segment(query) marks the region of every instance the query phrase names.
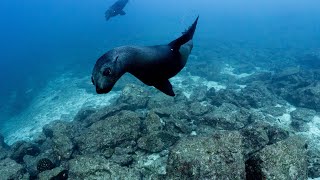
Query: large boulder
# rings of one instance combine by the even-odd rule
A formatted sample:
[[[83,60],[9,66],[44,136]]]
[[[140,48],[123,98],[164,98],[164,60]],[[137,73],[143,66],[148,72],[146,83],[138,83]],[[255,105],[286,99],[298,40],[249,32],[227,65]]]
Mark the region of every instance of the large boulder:
[[[156,153],[154,152],[159,152],[168,148],[174,144],[179,138],[178,137],[166,132],[162,131],[163,132],[158,132],[152,133],[142,137],[138,140],[138,147],[149,152]]]
[[[218,129],[225,130],[235,130],[240,129],[244,127],[248,124],[249,124],[251,119],[250,120],[251,112],[244,108],[240,108],[232,104],[227,103],[223,103],[220,107],[216,108],[212,111],[205,115],[204,115],[202,123],[212,126]]]
[[[150,133],[162,130],[163,128],[163,124],[164,124],[159,116],[153,112],[149,112],[143,122],[144,129],[145,133]]]
[[[127,110],[129,109],[129,105],[122,103],[123,104],[119,104],[107,106],[95,111],[96,112],[88,112],[89,114],[81,116],[83,115],[80,115],[86,112],[80,112],[79,111],[78,116],[75,117],[75,122],[79,122],[82,126],[86,128],[90,126],[94,123],[99,121],[104,120],[109,117],[113,116],[119,113],[120,111]]]
[[[207,86],[201,85],[203,86],[198,86],[194,88],[190,96],[190,101],[195,102],[200,102],[204,101],[207,97],[208,93],[207,94],[208,90],[207,92]],[[215,90],[214,93],[215,95]],[[211,91],[210,93],[212,93]]]
[[[247,126],[240,131],[242,135],[244,138],[243,144],[244,148],[244,154],[246,159],[252,154],[257,152],[259,151],[267,145],[273,144],[281,140],[283,140],[289,137],[289,133],[286,131],[278,127],[269,124],[265,122],[258,121],[254,123]]]
[[[320,83],[318,82],[316,82],[312,84],[311,85],[299,88],[296,89],[290,92],[288,92],[287,99],[290,102],[294,105],[300,107],[308,108],[320,111]]]
[[[247,179],[275,179],[273,180],[282,179],[307,179],[307,165],[306,144],[304,140],[299,137],[295,136],[286,139],[286,140],[278,142],[272,145],[267,146],[257,153],[250,158],[246,163],[246,175]]]
[[[167,166],[167,179],[245,179],[245,163],[243,158],[242,145],[242,136],[237,132],[229,132],[223,131],[209,136],[194,136],[181,139],[171,150],[169,154]]]
[[[278,101],[274,94],[269,91],[266,86],[262,83],[253,83],[241,90],[242,97],[245,99],[246,104],[253,108],[260,108],[268,106],[274,106],[278,104]]]
[[[78,147],[81,153],[85,154],[89,154],[98,152],[102,152],[109,147],[113,148],[124,142],[135,140],[138,138],[141,126],[141,122],[138,114],[131,111],[122,111],[116,115],[97,122],[91,125],[88,129],[83,132],[81,136],[75,138]]]
[[[212,109],[211,105],[207,104],[204,104],[199,102],[195,102],[190,104],[190,109],[189,111],[192,115],[197,116],[201,116],[206,113],[210,110]]]
[[[125,86],[120,96],[117,100],[117,103],[120,104],[128,104],[130,110],[133,110],[145,108],[148,102],[149,97],[148,99],[149,92],[143,89],[145,88],[142,87],[137,85],[131,84],[129,84]]]
[[[317,147],[313,147],[309,148],[307,153],[308,155],[308,176],[311,178],[320,178],[320,151],[319,146],[315,146]]]
[[[173,105],[174,105],[174,98],[166,95],[161,92],[159,92],[149,98],[147,106],[148,109],[151,109],[165,107],[169,107]]]
[[[55,121],[51,123],[45,126],[44,125],[43,131],[46,136],[52,140],[52,147],[56,155],[59,156],[63,159],[68,159],[70,158],[72,154],[74,149],[74,145],[72,141],[71,129],[66,122],[60,121]]]
[[[139,172],[135,171],[134,169],[130,169],[126,167],[122,167],[112,162],[110,162],[103,157],[99,156],[95,155],[97,156],[82,156],[76,157],[76,158],[69,161],[69,175],[70,179],[77,179],[90,180],[88,179],[103,180],[107,179],[112,180],[119,180],[117,179],[126,180],[139,180],[141,176]]]
[[[0,171],[1,177],[0,179],[8,180],[11,179],[21,179],[23,176],[24,171],[23,166],[17,163],[14,160],[7,158],[1,161],[0,162]]]
[[[311,122],[316,114],[316,111],[311,109],[301,108],[297,108],[297,109],[293,111],[290,113],[291,117],[291,124],[296,130],[300,131],[304,131],[308,129],[307,123]]]
[[[22,163],[23,161],[23,157],[26,155],[36,156],[40,153],[40,149],[37,145],[30,142],[23,141],[19,141],[15,143],[11,146],[11,151],[10,158],[14,160],[19,163]]]
[[[8,155],[9,146],[4,142],[4,138],[0,133],[0,160],[5,159]]]
[[[68,170],[65,169],[61,167],[56,167],[56,168],[39,173],[38,177],[39,179],[40,180],[67,180],[68,178]]]

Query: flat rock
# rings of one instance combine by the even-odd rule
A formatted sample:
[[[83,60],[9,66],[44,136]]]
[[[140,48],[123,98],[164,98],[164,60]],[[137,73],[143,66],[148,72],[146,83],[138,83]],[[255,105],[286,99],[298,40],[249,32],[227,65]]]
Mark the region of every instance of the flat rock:
[[[61,167],[56,167],[56,168],[39,173],[38,177],[39,179],[40,180],[52,180],[50,179],[57,180],[67,180],[68,176],[68,171],[65,169]]]
[[[85,154],[89,154],[98,152],[102,152],[105,149],[111,147],[115,147],[123,142],[135,140],[137,139],[140,131],[141,123],[140,119],[137,113],[130,111],[122,111],[116,115],[97,122],[91,125],[87,130],[83,132],[81,136],[75,138],[80,151]]]
[[[238,108],[238,107],[232,104],[227,103],[223,103],[220,107],[216,108],[212,111],[203,116],[203,122],[204,124],[209,125],[221,130],[235,130],[240,129],[246,126],[250,121],[250,113],[251,112],[246,109],[242,108]]]
[[[247,179],[272,179],[276,180],[281,179],[307,179],[307,158],[306,151],[305,142],[301,137],[294,136],[282,141],[280,141],[272,145],[267,146],[250,158],[246,163],[246,175]]]
[[[0,169],[1,179],[9,180],[10,179],[21,179],[23,176],[23,167],[22,165],[15,162],[15,161],[8,158],[4,159],[5,160],[0,161]]]
[[[145,108],[147,104],[149,99],[148,97],[149,93],[140,86],[132,84],[127,84],[123,89],[120,96],[117,100],[117,103],[122,104],[122,103],[127,104],[129,105],[129,109],[131,110],[135,110],[141,108]]]
[[[245,179],[245,165],[242,150],[242,136],[237,132],[229,132],[223,131],[210,136],[194,136],[183,138],[170,150],[167,166],[167,179],[237,179]]]
[[[289,137],[289,133],[286,131],[278,127],[269,124],[265,122],[261,122],[259,121],[249,125],[240,131],[244,139],[243,143],[244,147],[244,154],[246,159],[252,154],[259,151],[266,146],[277,142],[285,139]]]
[[[142,137],[138,140],[138,147],[149,152],[156,153],[154,152],[159,152],[170,147],[171,146],[180,138],[169,133],[162,131],[163,132],[158,132],[152,133]]]
[[[51,123],[45,126],[44,126],[43,130],[44,134],[52,140],[52,147],[54,151],[54,153],[64,159],[69,159],[73,153],[74,145],[72,141],[71,129],[73,129],[69,126],[68,126],[67,122],[59,121],[55,121]]]
[[[11,146],[12,150],[11,151],[10,158],[14,160],[19,163],[22,163],[23,161],[23,157],[26,155],[37,156],[40,152],[40,148],[36,145],[30,142],[22,141],[18,141]]]
[[[98,180],[106,180],[104,179],[113,180],[139,180],[140,178],[140,173],[134,170],[135,169],[130,169],[126,167],[122,167],[115,163],[111,162],[110,162],[103,157],[99,156],[95,155],[97,156],[82,156],[76,157],[76,158],[69,161],[69,175],[70,179],[78,179],[89,180],[93,179]]]

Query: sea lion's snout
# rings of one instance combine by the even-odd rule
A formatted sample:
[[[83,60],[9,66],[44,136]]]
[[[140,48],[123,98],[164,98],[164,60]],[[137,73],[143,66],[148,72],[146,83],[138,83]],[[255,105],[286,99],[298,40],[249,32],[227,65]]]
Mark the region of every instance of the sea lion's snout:
[[[111,88],[107,89],[100,89],[100,88],[96,86],[96,90],[97,94],[105,94],[110,92],[111,90]]]

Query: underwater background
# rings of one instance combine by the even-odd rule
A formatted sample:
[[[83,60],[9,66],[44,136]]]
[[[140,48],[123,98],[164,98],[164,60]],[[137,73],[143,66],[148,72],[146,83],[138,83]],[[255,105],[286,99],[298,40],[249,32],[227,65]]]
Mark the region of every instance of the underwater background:
[[[19,179],[27,177],[39,178],[39,172],[30,170],[40,159],[49,158],[56,168],[60,168],[54,176],[67,170],[74,179],[106,177],[100,170],[113,172],[110,178],[119,177],[126,172],[136,178],[159,179],[179,179],[190,178],[203,179],[215,177],[241,179],[268,178],[252,167],[260,167],[268,169],[282,179],[320,178],[320,28],[320,2],[316,0],[260,0],[228,0],[224,1],[208,0],[152,0],[130,0],[124,9],[127,15],[117,16],[106,22],[104,12],[115,2],[110,0],[85,1],[59,0],[1,0],[0,5],[0,142],[0,165],[11,163],[19,169],[7,176]],[[180,36],[183,31],[191,25],[198,14],[200,16],[194,39],[194,47],[185,68],[171,80],[174,90],[178,92],[175,98],[167,97],[154,89],[143,84],[130,75],[123,76],[110,93],[102,95],[97,95],[90,79],[93,67],[97,59],[108,50],[121,45],[147,45],[166,44]],[[225,169],[204,163],[206,167],[196,164],[183,162],[183,158],[193,158],[202,163],[200,152],[193,152],[192,147],[202,146],[196,143],[201,142],[206,152],[219,152],[205,143],[213,132],[217,133],[213,145],[221,142],[239,143],[235,139],[243,139],[242,150],[234,153],[227,143],[222,147],[233,152],[230,159],[244,153],[243,159],[234,159],[224,165]],[[115,122],[109,126],[120,128],[113,134],[131,129],[130,138],[108,143],[102,146],[90,144],[89,139],[98,143],[102,138],[118,139],[102,133],[91,126],[106,126],[101,121],[107,117]],[[72,160],[83,161],[83,167],[90,166],[83,155],[102,153],[107,158],[103,162],[95,157],[90,157],[91,162],[101,164],[112,162],[111,169],[103,166],[89,175],[73,166]],[[299,164],[294,167],[289,167],[291,174],[282,169],[273,170],[265,164],[255,164],[257,160],[268,156],[279,152],[277,158],[284,157],[286,164]],[[140,118],[142,124],[149,119],[152,127],[144,124],[142,129],[136,127],[139,122],[131,122],[132,128],[121,121],[130,119],[134,121]],[[74,132],[73,136],[58,132],[58,141],[49,131],[55,131],[54,126]],[[24,147],[36,149],[36,153],[15,155],[16,150]],[[180,157],[177,152],[186,150],[191,157]],[[295,154],[280,154],[285,149],[294,149]],[[51,148],[52,143],[59,147],[70,147],[64,150]],[[275,152],[268,154],[268,148],[277,145]],[[202,169],[202,173],[190,172],[194,167]],[[206,170],[211,168],[220,173],[212,175]],[[300,154],[306,154],[302,160],[289,157],[304,156]],[[187,117],[181,115],[182,110],[187,110]],[[53,151],[49,155],[43,152],[49,149]],[[200,139],[194,140],[197,135],[201,135]],[[173,107],[164,111],[163,107]],[[180,112],[171,112],[172,108]],[[261,135],[265,129],[266,136]],[[147,149],[155,145],[155,149]],[[175,174],[173,169],[181,173]],[[62,123],[57,125],[56,120]]]

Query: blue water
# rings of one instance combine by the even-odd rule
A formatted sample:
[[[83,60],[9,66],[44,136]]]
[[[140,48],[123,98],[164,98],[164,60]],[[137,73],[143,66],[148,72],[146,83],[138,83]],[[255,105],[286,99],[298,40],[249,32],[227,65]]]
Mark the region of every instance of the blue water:
[[[149,45],[167,43],[179,36],[181,32],[191,24],[196,16],[201,15],[195,37],[195,51],[199,53],[209,49],[215,49],[220,43],[241,44],[245,47],[260,49],[271,49],[279,51],[293,51],[297,53],[320,49],[320,1],[314,0],[263,0],[259,1],[251,0],[228,0],[224,1],[210,0],[130,0],[124,10],[128,13],[124,16],[118,16],[106,22],[104,18],[104,11],[115,1],[107,0],[97,0],[93,1],[85,0],[1,0],[0,5],[0,102],[0,125],[12,117],[21,113],[29,106],[31,101],[40,93],[49,81],[66,72],[72,72],[80,76],[89,76],[96,59],[110,48],[126,44]],[[232,46],[221,55],[225,56],[233,51]]]

